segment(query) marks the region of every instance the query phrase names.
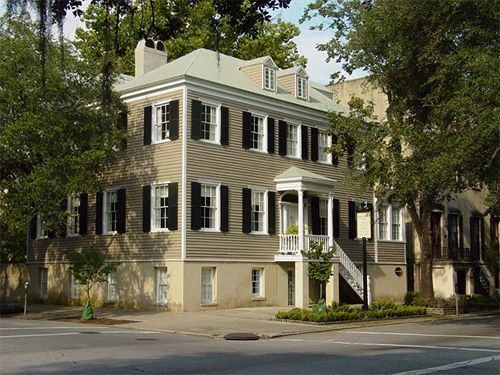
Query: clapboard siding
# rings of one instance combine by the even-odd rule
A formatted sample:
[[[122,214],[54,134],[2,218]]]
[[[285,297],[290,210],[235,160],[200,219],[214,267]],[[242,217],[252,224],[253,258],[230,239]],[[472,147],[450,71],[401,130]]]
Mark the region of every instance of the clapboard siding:
[[[242,72],[243,71],[258,87],[262,87],[262,64],[258,64],[254,65],[248,66],[240,68]]]
[[[286,90],[295,96],[295,74],[290,74],[283,76],[279,76],[277,79],[279,85]]]
[[[144,117],[144,107],[166,100],[179,100],[179,125],[181,125],[183,116],[182,99],[182,91],[179,91],[135,102],[129,105],[128,124],[128,141],[126,150],[117,152],[116,160],[107,167],[101,178],[104,188],[126,188],[126,233],[113,235],[95,235],[95,194],[89,193],[88,226],[88,235],[81,237],[58,238],[51,240],[47,239],[32,241],[29,253],[29,261],[44,262],[62,261],[65,251],[76,250],[95,242],[100,248],[105,250],[107,258],[115,260],[179,259],[181,250],[181,229],[167,233],[143,233],[142,228],[142,186],[154,182],[178,182],[179,186],[178,200],[181,201],[182,126],[179,126],[179,139],[175,141],[148,145],[144,145],[143,131]],[[178,222],[181,222],[181,211],[179,203],[178,214]]]
[[[404,248],[404,244],[395,242],[396,243],[386,242],[378,242],[378,259],[379,263],[405,263],[405,258],[404,251],[399,250],[400,248]]]

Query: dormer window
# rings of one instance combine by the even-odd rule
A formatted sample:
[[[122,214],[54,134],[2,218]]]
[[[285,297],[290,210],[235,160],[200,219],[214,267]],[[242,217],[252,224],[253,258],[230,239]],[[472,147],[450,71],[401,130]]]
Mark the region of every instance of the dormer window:
[[[264,66],[264,77],[263,84],[264,88],[268,90],[275,91],[276,85],[276,71],[273,67]]]
[[[303,77],[297,77],[296,83],[297,93],[297,97],[303,99],[307,99],[307,79]]]

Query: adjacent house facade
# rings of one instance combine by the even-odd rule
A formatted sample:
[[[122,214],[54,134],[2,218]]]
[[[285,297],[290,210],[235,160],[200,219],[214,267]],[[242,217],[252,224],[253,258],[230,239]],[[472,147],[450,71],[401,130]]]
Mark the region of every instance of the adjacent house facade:
[[[103,175],[104,190],[95,194],[80,192],[68,198],[69,221],[66,236],[49,236],[40,221],[33,220],[28,253],[28,264],[32,282],[31,295],[33,299],[64,303],[80,299],[80,287],[70,272],[64,253],[81,249],[95,242],[117,267],[96,291],[98,301],[125,307],[150,308],[157,307],[180,311],[247,306],[280,305],[306,307],[319,297],[319,286],[308,278],[308,261],[301,254],[313,241],[336,249],[332,277],[326,289],[327,302],[360,298],[362,294],[362,245],[356,234],[356,205],[362,202],[373,203],[373,192],[362,193],[345,171],[348,167],[345,158],[334,158],[324,150],[333,140],[328,134],[327,111],[342,110],[326,87],[311,82],[303,68],[279,70],[269,56],[247,61],[200,49],[169,63],[162,43],[149,40],[139,42],[136,51],[136,74],[115,87],[127,105],[127,144]],[[391,297],[402,298],[407,291],[404,219],[404,207],[388,207],[390,218],[385,229],[388,236],[368,241],[369,298]]]
[[[431,218],[431,234],[433,261],[433,282],[435,295],[446,298],[458,294],[488,294],[499,287],[498,275],[493,275],[485,264],[487,247],[490,247],[499,253],[499,230],[500,217],[489,214],[485,201],[488,192],[486,186],[478,185],[477,187],[455,196],[444,205],[433,210]],[[353,95],[374,104],[374,114],[380,120],[385,120],[386,116],[385,112],[388,105],[386,95],[380,90],[369,83],[366,78],[358,78],[329,86],[333,91],[336,99],[343,105],[347,105]],[[411,222],[409,215],[404,218],[406,222],[407,242],[408,288],[418,290],[419,286],[420,266],[420,255],[418,239],[412,229]],[[375,208],[376,220],[384,222],[391,217],[385,205]],[[376,235],[381,236],[380,230]]]

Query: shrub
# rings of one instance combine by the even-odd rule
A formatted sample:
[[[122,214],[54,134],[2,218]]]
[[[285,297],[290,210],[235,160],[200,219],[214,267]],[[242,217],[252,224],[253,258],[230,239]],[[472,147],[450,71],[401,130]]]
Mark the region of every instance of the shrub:
[[[369,310],[378,311],[382,311],[395,309],[397,307],[396,306],[392,301],[382,300],[378,300],[380,301],[375,301],[369,306]]]
[[[420,306],[424,306],[426,301],[425,300],[418,291],[410,291],[405,295],[404,300],[404,304],[407,306],[413,305]]]

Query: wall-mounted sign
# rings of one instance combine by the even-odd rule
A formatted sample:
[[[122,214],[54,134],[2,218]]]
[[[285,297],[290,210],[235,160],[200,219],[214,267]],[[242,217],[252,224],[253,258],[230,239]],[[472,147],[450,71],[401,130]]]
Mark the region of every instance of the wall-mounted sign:
[[[369,211],[365,211],[367,212],[357,212],[356,214],[357,230],[357,237],[360,238],[365,238],[369,239],[372,238],[371,212]]]

